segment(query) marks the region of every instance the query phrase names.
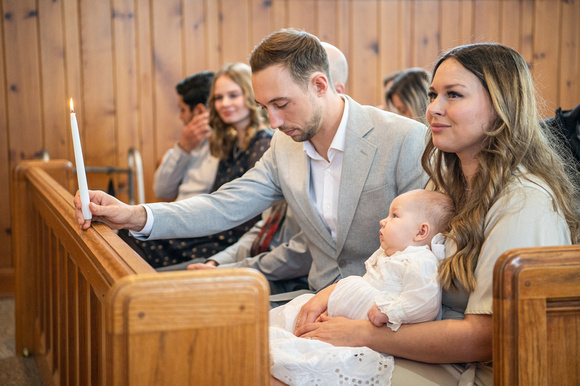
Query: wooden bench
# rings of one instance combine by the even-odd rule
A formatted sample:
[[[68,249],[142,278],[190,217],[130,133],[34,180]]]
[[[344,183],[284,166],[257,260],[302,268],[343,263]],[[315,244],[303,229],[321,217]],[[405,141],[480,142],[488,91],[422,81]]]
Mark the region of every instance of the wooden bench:
[[[507,386],[522,385],[580,385],[580,244],[571,246],[530,248],[508,251],[499,258],[494,268],[494,296],[493,313],[494,323],[493,350],[494,384]]]
[[[114,233],[107,226],[96,223],[86,231],[81,231],[74,217],[73,199],[74,177],[71,164],[67,161],[27,161],[19,164],[13,174],[12,200],[14,252],[16,275],[15,305],[16,309],[16,352],[35,356],[44,385],[265,385],[269,383],[268,335],[269,286],[264,276],[253,270],[225,270],[157,273]]]

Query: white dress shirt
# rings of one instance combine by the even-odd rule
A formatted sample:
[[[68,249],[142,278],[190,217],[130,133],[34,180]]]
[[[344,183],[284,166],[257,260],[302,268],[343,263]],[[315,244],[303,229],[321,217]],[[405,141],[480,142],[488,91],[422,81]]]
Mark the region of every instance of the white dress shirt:
[[[310,159],[311,181],[310,197],[315,206],[318,213],[334,239],[336,238],[338,222],[337,223],[339,188],[342,171],[342,167],[345,144],[347,120],[348,120],[348,101],[343,97],[344,105],[344,111],[337,131],[334,137],[327,154],[328,161],[318,153],[310,141],[304,142],[304,150],[306,154]]]

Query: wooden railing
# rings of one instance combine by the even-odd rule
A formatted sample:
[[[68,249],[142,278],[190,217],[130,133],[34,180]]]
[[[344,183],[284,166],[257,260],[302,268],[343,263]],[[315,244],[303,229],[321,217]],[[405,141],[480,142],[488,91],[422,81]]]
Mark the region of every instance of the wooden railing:
[[[16,270],[16,351],[35,356],[44,385],[264,385],[268,383],[268,283],[261,274],[250,270],[227,270],[163,273],[157,273],[114,233],[107,226],[96,223],[86,231],[81,231],[74,217],[72,189],[72,166],[66,161],[22,162],[14,171],[12,196],[14,255]]]

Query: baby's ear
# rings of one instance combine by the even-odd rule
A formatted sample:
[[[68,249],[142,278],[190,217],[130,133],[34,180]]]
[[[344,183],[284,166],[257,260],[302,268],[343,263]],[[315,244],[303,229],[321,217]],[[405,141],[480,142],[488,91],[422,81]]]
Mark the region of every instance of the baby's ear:
[[[428,223],[424,222],[419,225],[419,228],[414,240],[416,242],[422,241],[428,238],[430,231],[430,226]]]

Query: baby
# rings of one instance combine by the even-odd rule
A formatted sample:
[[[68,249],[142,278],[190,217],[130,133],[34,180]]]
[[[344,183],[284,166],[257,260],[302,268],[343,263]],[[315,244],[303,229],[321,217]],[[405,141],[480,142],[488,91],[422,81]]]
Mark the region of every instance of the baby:
[[[340,280],[323,291],[330,292],[326,313],[331,316],[341,316],[353,319],[367,319],[376,326],[388,325],[394,332],[404,323],[426,322],[437,318],[441,308],[441,289],[438,283],[437,269],[440,261],[445,257],[443,232],[447,231],[448,225],[455,212],[452,200],[446,194],[425,190],[414,190],[398,196],[392,201],[388,217],[380,222],[380,247],[365,263],[367,273],[363,276],[351,276]],[[304,379],[316,381],[322,379],[330,384],[347,376],[352,380],[390,379],[393,359],[366,348],[335,347],[322,341],[299,338],[292,334],[301,308],[314,295],[302,295],[284,306],[270,310],[270,336],[272,375],[283,382],[290,384],[302,384]],[[389,375],[378,375],[369,368],[380,368]]]

